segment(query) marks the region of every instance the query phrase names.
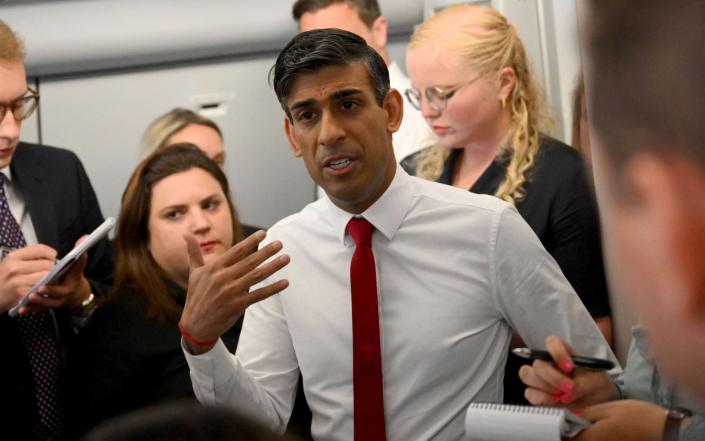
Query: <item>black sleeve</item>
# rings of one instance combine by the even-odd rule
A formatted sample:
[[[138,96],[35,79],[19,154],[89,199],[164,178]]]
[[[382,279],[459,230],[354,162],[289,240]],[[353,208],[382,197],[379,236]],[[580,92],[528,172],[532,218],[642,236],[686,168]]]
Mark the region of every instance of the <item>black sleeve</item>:
[[[583,163],[568,167],[568,177],[564,184],[560,185],[550,213],[551,235],[551,253],[592,316],[596,318],[611,315],[601,244],[601,238],[597,208],[593,194],[587,180]]]
[[[106,293],[111,288],[114,271],[114,256],[110,240],[106,237],[93,246],[88,252],[88,262],[84,273],[90,284],[94,294],[100,297]],[[75,171],[78,180],[79,198],[83,234],[88,234],[101,224],[104,220],[95,192],[83,166],[76,156],[72,155],[74,159]]]

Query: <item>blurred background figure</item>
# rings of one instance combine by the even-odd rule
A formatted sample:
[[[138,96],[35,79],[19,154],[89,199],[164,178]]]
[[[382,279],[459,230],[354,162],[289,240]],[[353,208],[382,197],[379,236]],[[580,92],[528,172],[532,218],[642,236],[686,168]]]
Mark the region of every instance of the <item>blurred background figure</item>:
[[[146,129],[142,139],[142,149],[146,155],[174,144],[181,143],[188,143],[193,144],[203,151],[207,157],[215,162],[222,170],[224,166],[226,155],[222,132],[217,124],[212,120],[188,109],[180,108],[174,108],[152,122]],[[262,228],[246,224],[241,224],[244,238]]]
[[[109,420],[97,427],[84,437],[81,441],[154,441],[158,440],[185,441],[297,441],[292,437],[280,437],[253,421],[227,408],[201,405],[193,402],[180,402],[151,407]]]
[[[175,108],[154,120],[147,128],[142,139],[142,149],[146,155],[172,144],[181,143],[192,143],[199,147],[209,158],[217,163],[222,169],[226,157],[222,132],[215,122],[208,118],[184,108]]]
[[[382,14],[377,0],[297,0],[292,7],[293,18],[298,22],[300,32],[325,28],[337,28],[354,33],[363,38],[369,46],[376,50],[388,66],[391,87],[402,92],[410,87],[409,79],[402,71],[399,65],[392,60],[387,49],[388,27],[388,21]],[[409,155],[434,144],[436,140],[432,132],[425,123],[419,111],[405,102],[404,107],[404,114],[401,126],[397,132],[393,134],[393,146],[396,159],[400,161]]]
[[[572,144],[582,155],[588,171],[587,176],[592,184],[592,164],[591,149],[588,126],[587,105],[586,107],[584,76],[580,74],[573,93],[572,124],[572,135],[571,140]]]
[[[413,87],[406,91],[406,97],[422,114],[437,136],[440,143],[403,160],[402,165],[410,173],[477,193],[494,195],[515,205],[557,263],[595,320],[608,342],[612,340],[611,314],[601,251],[599,225],[595,202],[586,177],[584,164],[576,150],[544,134],[550,124],[545,112],[542,94],[530,71],[525,51],[515,29],[498,11],[485,6],[464,4],[450,7],[429,18],[413,34],[407,50],[407,67]],[[524,401],[523,386],[517,376],[519,360],[510,355],[505,379],[505,401]],[[515,338],[514,345],[521,343]]]
[[[85,430],[107,418],[158,402],[194,397],[187,365],[181,347],[181,335],[177,326],[185,300],[189,269],[185,233],[193,234],[198,240],[206,262],[222,254],[242,237],[238,217],[230,198],[228,183],[223,171],[193,144],[177,144],[157,150],[138,165],[125,189],[114,242],[117,262],[115,284],[111,292],[95,313],[90,324],[78,335],[77,350],[70,370],[85,393],[79,395],[72,407],[76,412],[77,425]],[[239,320],[223,337],[230,352],[236,348],[241,324]]]

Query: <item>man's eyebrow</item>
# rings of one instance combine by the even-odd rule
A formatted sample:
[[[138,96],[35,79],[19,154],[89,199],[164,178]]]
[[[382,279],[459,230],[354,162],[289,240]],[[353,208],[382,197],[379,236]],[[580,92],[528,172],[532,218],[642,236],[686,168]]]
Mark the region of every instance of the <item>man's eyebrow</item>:
[[[347,88],[343,89],[337,90],[330,94],[328,98],[332,100],[337,100],[348,97],[362,94],[363,93],[362,89],[354,88]],[[309,107],[317,103],[317,100],[311,98],[296,102],[290,106],[290,111],[294,111],[298,109]]]
[[[290,107],[290,111],[293,111],[302,108],[308,107],[315,103],[315,99],[307,99],[305,100],[299,101],[295,103]]]
[[[330,95],[330,98],[336,100],[356,95],[359,95],[363,93],[361,89],[355,88],[347,88],[349,89],[344,89],[338,90],[334,92]]]
[[[18,96],[6,102],[3,103],[6,104],[13,104],[18,101],[20,100],[27,95],[30,91],[28,90]]]

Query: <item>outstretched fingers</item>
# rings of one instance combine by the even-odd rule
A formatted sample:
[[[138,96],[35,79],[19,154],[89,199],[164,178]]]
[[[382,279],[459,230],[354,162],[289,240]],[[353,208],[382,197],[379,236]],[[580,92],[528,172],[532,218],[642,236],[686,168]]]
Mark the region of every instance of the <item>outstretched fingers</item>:
[[[189,267],[191,271],[204,265],[204,260],[202,251],[200,248],[198,241],[195,236],[189,233],[185,233],[183,237],[186,242],[187,250],[189,261]]]
[[[248,300],[247,305],[254,303],[251,299],[251,293],[249,293],[251,287],[263,281],[281,269],[289,263],[290,259],[288,255],[284,254],[273,259],[265,263],[262,263],[281,248],[281,243],[278,247],[274,247],[270,249],[263,248],[260,255],[254,254],[248,257],[248,262],[242,262],[243,265],[239,268],[231,268],[227,270],[233,275],[225,275],[232,280],[231,291],[246,293]],[[285,286],[278,291],[287,287]]]
[[[249,253],[254,249],[265,239],[266,235],[265,230],[259,230],[239,242],[227,250],[225,252],[217,261],[216,266],[225,267],[233,266],[244,260]]]

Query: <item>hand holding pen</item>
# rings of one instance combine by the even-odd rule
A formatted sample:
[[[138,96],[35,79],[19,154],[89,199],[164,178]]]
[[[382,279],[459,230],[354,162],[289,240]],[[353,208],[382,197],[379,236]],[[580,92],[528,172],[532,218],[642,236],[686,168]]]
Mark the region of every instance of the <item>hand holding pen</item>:
[[[581,407],[619,398],[618,390],[609,375],[601,369],[596,369],[597,365],[607,368],[608,360],[591,359],[579,356],[574,349],[557,336],[551,336],[546,339],[546,351],[533,353],[534,363],[530,366],[522,366],[519,372],[520,379],[528,386],[525,392],[526,400],[535,405],[568,405]],[[589,369],[580,366],[585,364],[590,365]],[[544,353],[548,353],[548,357],[544,357]],[[542,360],[549,357],[549,361]]]
[[[614,362],[604,359],[588,357],[576,355],[570,355],[571,360],[575,366],[592,369],[605,370],[609,370],[615,367]],[[553,358],[548,351],[525,348],[516,348],[511,351],[516,355],[523,358],[533,360],[540,360],[552,362]]]

